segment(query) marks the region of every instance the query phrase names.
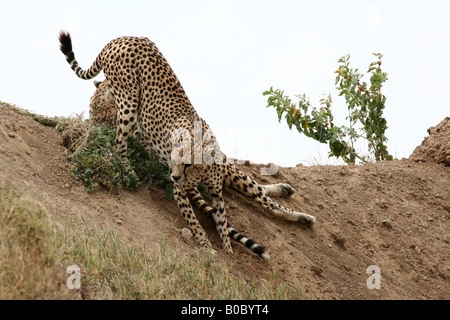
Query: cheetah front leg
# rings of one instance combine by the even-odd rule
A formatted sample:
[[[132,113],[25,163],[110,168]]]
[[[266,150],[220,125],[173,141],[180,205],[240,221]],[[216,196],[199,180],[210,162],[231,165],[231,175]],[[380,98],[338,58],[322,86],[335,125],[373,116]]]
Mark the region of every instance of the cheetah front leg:
[[[210,193],[213,198],[212,207],[216,209],[213,211],[212,216],[216,226],[216,228],[222,240],[223,249],[230,253],[234,253],[231,246],[229,233],[224,200],[222,196],[222,191],[210,189]]]
[[[184,188],[178,184],[174,183],[173,188],[173,195],[178,207],[180,210],[189,228],[192,232],[197,243],[200,247],[207,248],[212,248],[212,246],[208,239],[207,240],[206,234],[196,217],[189,200],[188,195],[188,189]],[[214,249],[212,252],[215,253]]]
[[[264,259],[270,259],[270,255],[265,248],[256,243],[252,238],[248,238],[244,235],[240,233],[232,227],[227,220],[227,227],[230,238],[232,238],[239,242],[250,249],[256,254],[257,254]],[[197,188],[191,188],[189,191],[189,197],[198,208],[209,216],[213,217],[212,216],[215,210],[205,201],[200,193]]]

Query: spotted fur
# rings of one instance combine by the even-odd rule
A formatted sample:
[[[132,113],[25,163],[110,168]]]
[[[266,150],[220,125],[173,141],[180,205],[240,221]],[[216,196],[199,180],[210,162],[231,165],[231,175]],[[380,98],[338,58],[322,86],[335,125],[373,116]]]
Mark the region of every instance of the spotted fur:
[[[261,257],[265,259],[269,259],[270,255],[267,251],[265,247],[263,247],[258,244],[253,240],[240,233],[232,227],[228,221],[227,226],[228,232],[230,237],[239,242],[250,249]],[[215,209],[210,206],[203,198],[200,193],[196,188],[191,188],[189,196],[191,200],[197,207],[208,215],[212,217],[215,213]]]
[[[111,91],[109,80],[105,80],[102,82],[98,81],[94,81],[95,88],[97,88],[90,102],[89,112],[90,118],[93,124],[96,125],[104,124],[108,127],[112,129],[117,129],[117,109],[115,104],[114,97]]]
[[[228,161],[226,156],[221,152],[215,137],[208,125],[197,114],[175,74],[163,56],[152,42],[148,38],[123,37],[113,40],[105,46],[89,69],[83,70],[78,64],[73,53],[70,34],[62,32],[60,36],[61,50],[77,76],[83,79],[91,79],[103,70],[107,80],[103,89],[109,88],[114,100],[116,111],[116,120],[111,117],[110,123],[117,122],[117,132],[116,141],[122,156],[126,159],[127,143],[127,136],[136,129],[147,148],[155,152],[161,160],[172,168],[171,178],[174,182],[174,198],[197,242],[200,246],[210,248],[211,245],[197,219],[191,205],[191,201],[211,214],[222,241],[223,248],[228,252],[232,252],[230,237],[242,243],[264,258],[270,257],[267,251],[252,240],[240,234],[230,226],[227,218],[222,191],[224,185],[230,185],[245,195],[252,198],[262,206],[268,214],[283,219],[296,222],[302,222],[309,225],[315,222],[314,217],[282,206],[271,199],[268,195],[289,195],[294,191],[289,185],[261,186]],[[201,183],[207,187],[213,199],[210,207],[200,195],[196,187]],[[189,143],[195,141],[196,131],[200,125],[201,131],[201,144]],[[209,155],[209,160],[205,159],[204,154]],[[101,111],[101,105],[97,111]]]
[[[315,221],[315,217],[282,206],[270,198],[269,194],[281,196],[289,195],[294,192],[293,188],[285,184],[262,186],[241,171],[233,164],[228,162],[227,158],[220,149],[213,133],[205,121],[197,116],[187,116],[175,122],[175,130],[182,128],[192,140],[199,126],[201,127],[201,135],[206,138],[201,141],[201,145],[190,144],[184,145],[184,138],[177,136],[172,142],[172,156],[182,160],[172,163],[171,177],[174,182],[174,197],[178,204],[179,208],[186,220],[192,223],[193,234],[201,245],[210,246],[203,230],[196,219],[188,198],[183,195],[192,196],[196,187],[201,184],[208,188],[213,200],[211,206],[213,210],[209,209],[215,222],[217,230],[222,240],[223,248],[231,253],[230,236],[236,235],[228,223],[222,191],[224,186],[231,186],[246,196],[251,198],[261,205],[264,211],[275,218],[312,225]],[[204,155],[210,152],[215,161],[208,161],[207,157],[202,158],[200,163],[195,161],[196,151],[200,151]],[[203,201],[196,199],[202,210],[208,208]],[[185,157],[186,151],[190,149],[189,157]],[[234,239],[242,240],[242,236]],[[250,247],[254,244],[250,242]]]

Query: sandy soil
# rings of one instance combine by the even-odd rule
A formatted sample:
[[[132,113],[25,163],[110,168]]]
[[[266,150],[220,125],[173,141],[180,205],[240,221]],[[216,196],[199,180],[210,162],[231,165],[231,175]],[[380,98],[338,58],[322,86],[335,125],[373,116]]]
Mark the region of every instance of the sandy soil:
[[[382,163],[353,166],[323,166],[283,168],[274,176],[259,176],[261,165],[240,165],[241,169],[263,184],[282,182],[291,184],[297,192],[287,199],[276,199],[280,204],[317,216],[317,223],[311,228],[272,219],[266,215],[248,199],[231,190],[225,194],[229,218],[235,228],[247,234],[269,249],[272,259],[266,262],[233,241],[233,249],[239,250],[233,272],[249,280],[270,279],[272,272],[276,272],[278,281],[294,284],[302,283],[306,297],[320,299],[450,299],[450,168],[427,154],[438,145],[446,160],[449,150],[450,126],[445,124],[442,129],[428,130],[431,135],[411,158]],[[125,191],[115,194],[105,192],[87,193],[85,187],[70,174],[70,166],[65,148],[61,144],[61,134],[51,127],[46,127],[14,109],[1,105],[0,110],[0,175],[7,187],[28,198],[41,202],[55,222],[62,227],[82,224],[84,219],[89,226],[96,229],[113,228],[123,239],[139,245],[144,243],[149,250],[157,250],[160,236],[170,237],[172,244],[181,247],[186,251],[197,250],[191,240],[183,240],[180,230],[186,226],[174,201],[166,198],[165,191],[156,187],[142,188],[138,192]],[[199,219],[210,236],[219,258],[230,262],[234,259],[219,248],[221,243],[216,233],[213,222],[199,214]],[[381,273],[380,289],[369,289],[367,267],[377,265]],[[446,141],[439,143],[437,132]],[[434,146],[428,146],[426,141],[432,141]]]

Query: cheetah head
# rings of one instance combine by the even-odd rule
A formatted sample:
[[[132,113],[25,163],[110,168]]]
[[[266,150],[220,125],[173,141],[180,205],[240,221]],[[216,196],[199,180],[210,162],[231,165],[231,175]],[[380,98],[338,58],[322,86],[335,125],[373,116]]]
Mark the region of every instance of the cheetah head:
[[[201,181],[202,176],[204,171],[203,165],[189,164],[180,164],[172,167],[171,179],[174,183],[181,184],[187,184],[198,185]]]
[[[105,80],[103,81],[94,81],[94,84],[97,89],[96,90],[90,101],[90,106],[89,111],[93,124],[98,125],[104,123],[110,128],[117,128],[117,109],[115,103],[114,97],[111,91],[109,80]]]
[[[215,164],[221,164],[226,158],[222,152],[212,132],[207,124],[200,119],[197,115],[183,115],[174,124],[175,129],[172,133],[171,140],[172,144],[171,161],[172,172],[171,179],[176,183],[190,184],[196,186],[201,182],[203,175],[210,171]]]
[[[178,145],[172,150],[171,171],[171,179],[174,183],[181,184],[185,184],[198,185],[201,181],[203,174],[206,169],[206,164],[202,161],[194,161],[196,160],[193,155],[193,148],[180,148],[180,145]]]

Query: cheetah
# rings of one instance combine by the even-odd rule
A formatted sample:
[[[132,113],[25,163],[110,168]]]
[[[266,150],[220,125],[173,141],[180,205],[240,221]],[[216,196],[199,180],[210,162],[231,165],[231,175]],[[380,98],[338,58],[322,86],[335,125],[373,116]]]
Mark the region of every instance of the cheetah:
[[[90,113],[91,121],[95,124],[104,124],[111,128],[115,128],[117,125],[116,117],[117,109],[114,103],[114,98],[111,93],[108,80],[104,80],[103,82],[95,81],[94,84],[97,89],[92,97],[90,101]],[[228,231],[231,237],[249,248],[254,252],[265,259],[269,259],[270,255],[265,248],[259,245],[253,240],[238,232],[228,223],[227,226]],[[268,185],[261,185],[261,186],[267,196],[284,197],[292,195],[295,191],[290,185],[281,183]],[[189,197],[195,206],[208,215],[212,217],[214,212],[213,208],[209,206],[207,202],[202,198],[197,188],[191,188],[189,191]],[[135,132],[136,137],[140,135]],[[151,150],[146,151],[151,152]]]
[[[170,159],[169,144],[169,134],[165,124],[178,117],[195,111],[180,82],[167,61],[152,41],[143,37],[122,37],[112,40],[103,48],[90,68],[85,71],[80,67],[73,54],[71,36],[67,33],[61,31],[59,39],[61,44],[60,48],[71,67],[78,77],[87,80],[94,78],[103,70],[105,77],[110,83],[110,87],[117,109],[117,128],[116,143],[122,157],[126,160],[127,150],[127,138],[132,129],[135,122],[139,124],[142,133],[150,146],[160,157],[164,162],[169,163]]]
[[[112,95],[110,85],[107,79],[103,81],[94,81],[94,84],[97,89],[91,99],[89,109],[90,120],[93,125],[98,125],[103,124],[112,129],[117,128],[117,108],[115,104],[114,96]],[[151,150],[146,141],[142,136],[140,131],[137,129],[135,124],[133,124],[131,131],[137,139],[139,143],[143,146],[146,151],[150,154]]]
[[[172,168],[171,178],[174,183],[174,197],[180,210],[185,218],[189,223],[194,236],[200,245],[206,247],[211,246],[195,216],[189,198],[201,209],[211,214],[213,218],[218,232],[222,240],[222,245],[225,250],[231,253],[230,236],[232,232],[229,227],[222,193],[225,186],[230,186],[237,190],[244,195],[255,200],[269,215],[280,219],[312,225],[317,220],[313,216],[284,207],[271,199],[268,194],[279,195],[291,194],[295,191],[288,185],[282,184],[266,186],[261,186],[233,164],[221,150],[213,133],[205,121],[196,115],[187,115],[176,120],[172,137],[171,169]],[[210,206],[200,197],[196,187],[200,184],[204,185],[209,191],[212,197],[212,205]],[[204,137],[199,141],[195,142],[195,136]]]
[[[270,215],[287,220],[311,225],[316,221],[315,217],[283,207],[271,199],[268,195],[289,194],[293,189],[287,185],[261,186],[233,165],[222,152],[213,133],[204,120],[199,117],[175,74],[164,57],[152,41],[146,38],[130,37],[120,37],[109,42],[100,53],[91,67],[85,71],[79,66],[72,49],[72,43],[69,33],[61,32],[60,37],[61,50],[77,76],[86,80],[91,79],[103,70],[111,91],[117,111],[116,117],[117,127],[116,143],[122,157],[126,160],[127,138],[133,128],[140,133],[148,148],[156,153],[172,170],[171,177],[174,183],[174,198],[197,243],[202,247],[208,248],[212,247],[191,206],[191,200],[203,210],[211,214],[214,220],[225,251],[232,253],[230,236],[249,247],[257,254],[266,259],[270,257],[266,250],[233,229],[228,223],[222,193],[224,185],[230,185],[242,193],[256,200]],[[213,199],[211,207],[199,195],[197,187],[200,182],[207,187]]]
[[[115,103],[114,97],[111,92],[109,82],[107,79],[103,81],[94,81],[94,84],[97,89],[91,99],[89,109],[89,113],[91,120],[92,124],[97,125],[104,124],[111,129],[117,128],[117,109]]]

